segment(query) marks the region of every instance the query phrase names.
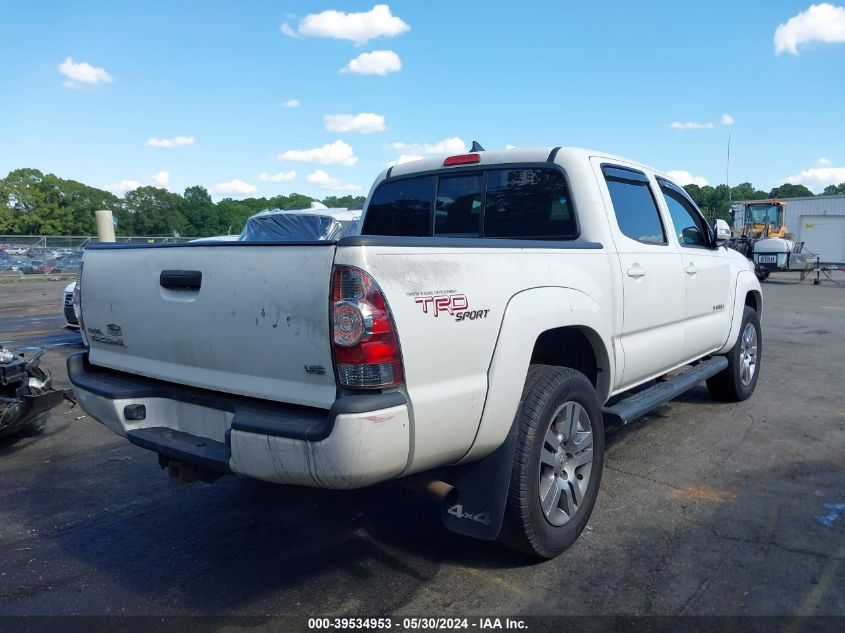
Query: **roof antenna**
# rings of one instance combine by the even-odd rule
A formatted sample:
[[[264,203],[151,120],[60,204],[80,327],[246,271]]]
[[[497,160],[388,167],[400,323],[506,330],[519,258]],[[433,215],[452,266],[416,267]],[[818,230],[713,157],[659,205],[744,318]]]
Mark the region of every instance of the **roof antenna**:
[[[485,151],[485,150],[477,141],[473,141],[472,146],[470,150],[470,152],[478,152]]]

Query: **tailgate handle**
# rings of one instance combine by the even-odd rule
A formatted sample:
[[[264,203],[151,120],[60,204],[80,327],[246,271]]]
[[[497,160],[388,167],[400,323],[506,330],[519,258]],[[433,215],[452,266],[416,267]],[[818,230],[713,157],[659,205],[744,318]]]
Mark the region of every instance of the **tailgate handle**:
[[[190,290],[197,291],[201,288],[202,276],[202,271],[180,270],[165,270],[160,272],[160,285],[165,288],[177,290]]]

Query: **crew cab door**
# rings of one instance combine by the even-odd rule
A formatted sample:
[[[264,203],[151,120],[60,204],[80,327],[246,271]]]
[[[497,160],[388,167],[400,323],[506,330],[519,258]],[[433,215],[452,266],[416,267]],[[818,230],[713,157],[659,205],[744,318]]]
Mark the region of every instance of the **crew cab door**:
[[[654,189],[648,176],[643,172],[615,161],[611,163],[595,157],[592,162],[598,178],[619,260],[619,272],[622,282],[622,328],[620,340],[624,356],[624,368],[621,382],[616,388],[624,388],[669,370],[682,360],[684,346],[685,284],[681,258],[676,245],[668,240],[658,208]]]
[[[685,283],[685,358],[690,359],[704,355],[723,345],[730,329],[731,319],[732,294],[729,262],[722,250],[715,247],[710,230],[704,218],[684,191],[669,181],[658,177],[657,181],[661,191],[661,197],[673,225],[673,241],[677,242],[683,263]]]

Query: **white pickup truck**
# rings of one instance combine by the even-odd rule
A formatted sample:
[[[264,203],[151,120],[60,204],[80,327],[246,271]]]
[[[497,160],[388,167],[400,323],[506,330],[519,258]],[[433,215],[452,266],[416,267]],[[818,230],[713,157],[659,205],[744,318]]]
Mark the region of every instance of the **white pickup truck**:
[[[457,532],[500,542],[539,557],[555,557],[579,536],[595,504],[602,472],[605,424],[627,423],[704,380],[715,399],[738,401],[750,397],[758,380],[761,358],[761,289],[748,259],[725,247],[730,232],[722,220],[711,229],[688,195],[665,175],[632,161],[586,150],[552,147],[469,153],[393,166],[376,179],[365,207],[362,234],[334,241],[97,245],[86,251],[78,299],[89,350],[68,357],[69,376],[83,409],[132,443],[158,452],[160,464],[184,480],[232,474],[286,484],[350,490],[399,477],[441,494],[444,525]]]

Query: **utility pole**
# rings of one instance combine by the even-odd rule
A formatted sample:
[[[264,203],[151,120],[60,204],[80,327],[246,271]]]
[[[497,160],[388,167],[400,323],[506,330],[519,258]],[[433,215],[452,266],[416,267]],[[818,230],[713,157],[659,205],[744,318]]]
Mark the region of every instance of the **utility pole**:
[[[726,170],[726,185],[728,189],[729,199],[729,211],[731,211],[732,205],[732,194],[729,183],[730,152],[731,134],[729,130],[728,135],[727,151]]]

